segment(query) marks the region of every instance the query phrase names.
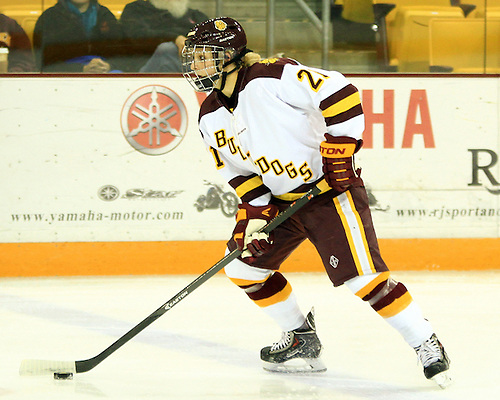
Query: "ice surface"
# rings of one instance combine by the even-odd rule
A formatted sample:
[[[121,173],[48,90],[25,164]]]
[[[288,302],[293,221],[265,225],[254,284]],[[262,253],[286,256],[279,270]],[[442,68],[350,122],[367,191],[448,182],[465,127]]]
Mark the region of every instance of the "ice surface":
[[[325,274],[297,274],[284,271],[295,291],[305,314],[314,305],[318,333],[325,347],[323,359],[328,368],[327,373],[304,375],[279,374],[263,371],[259,358],[260,348],[280,339],[280,329],[223,275],[215,276],[91,371],[75,375],[73,380],[58,381],[49,376],[19,376],[18,370],[23,359],[60,360],[77,361],[95,356],[191,282],[197,276],[97,277],[73,278],[0,279],[0,399],[113,399],[238,400],[283,399],[290,400],[342,399],[447,400],[498,399],[498,362],[500,347],[497,337],[500,325],[500,271],[472,272],[394,272],[393,276],[405,284],[430,321],[451,358],[452,385],[444,391],[424,378],[413,351],[396,332],[365,304],[344,287],[333,288]]]

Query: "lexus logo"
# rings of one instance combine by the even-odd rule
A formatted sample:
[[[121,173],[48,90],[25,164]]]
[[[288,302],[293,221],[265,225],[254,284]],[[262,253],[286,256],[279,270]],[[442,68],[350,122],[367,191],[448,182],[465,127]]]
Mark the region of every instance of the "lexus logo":
[[[121,117],[121,123],[123,134],[132,147],[142,153],[149,155],[161,155],[169,152],[178,146],[185,136],[187,128],[187,113],[186,108],[180,97],[169,88],[158,85],[149,85],[139,89],[129,96],[123,107]]]

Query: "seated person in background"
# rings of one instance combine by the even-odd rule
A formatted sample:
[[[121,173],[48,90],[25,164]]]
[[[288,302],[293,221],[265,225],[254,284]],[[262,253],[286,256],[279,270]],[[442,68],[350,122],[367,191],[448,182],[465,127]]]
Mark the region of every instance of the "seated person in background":
[[[132,56],[129,65],[129,71],[152,72],[181,72],[181,65],[179,57],[180,52],[184,46],[185,34],[196,24],[209,19],[206,15],[200,11],[188,7],[188,0],[137,0],[126,5],[122,13],[120,20],[129,48],[129,52]]]
[[[334,46],[339,47],[347,46],[348,47],[375,47],[375,32],[373,28],[375,22],[374,7],[373,0],[343,0],[342,2],[335,0],[334,2],[337,6],[342,3],[340,15],[339,8],[334,8],[332,15],[332,26],[334,37]],[[415,0],[416,5],[419,0]],[[386,3],[391,3],[391,1],[387,1]]]
[[[8,62],[8,72],[32,72],[36,70],[31,44],[30,40],[23,28],[13,19],[3,14],[0,14],[0,47],[6,47],[9,49]]]
[[[59,0],[57,4],[44,11],[36,23],[34,31],[34,47],[37,66],[41,72],[69,72],[106,73],[117,66],[112,66],[113,56],[118,60],[123,45],[121,28],[115,17],[109,9],[99,4],[97,0]]]

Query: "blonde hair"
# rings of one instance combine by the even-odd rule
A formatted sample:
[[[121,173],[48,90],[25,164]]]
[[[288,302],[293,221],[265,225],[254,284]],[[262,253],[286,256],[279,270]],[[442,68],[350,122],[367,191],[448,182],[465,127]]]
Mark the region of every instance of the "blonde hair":
[[[248,52],[250,53],[247,53],[243,56],[242,61],[243,66],[248,67],[249,67],[261,61],[261,57],[258,53],[252,52]]]

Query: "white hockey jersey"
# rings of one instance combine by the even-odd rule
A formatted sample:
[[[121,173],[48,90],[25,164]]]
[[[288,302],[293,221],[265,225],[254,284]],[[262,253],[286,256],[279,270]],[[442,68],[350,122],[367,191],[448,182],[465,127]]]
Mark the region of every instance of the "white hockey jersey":
[[[240,70],[231,105],[219,91],[213,91],[202,104],[199,119],[199,128],[206,145],[213,156],[217,167],[242,200],[253,205],[269,204],[271,195],[286,200],[293,200],[306,192],[315,183],[322,178],[322,159],[319,149],[325,133],[335,136],[347,136],[360,140],[364,129],[364,118],[358,91],[341,73],[307,67],[289,59],[269,59]]]

